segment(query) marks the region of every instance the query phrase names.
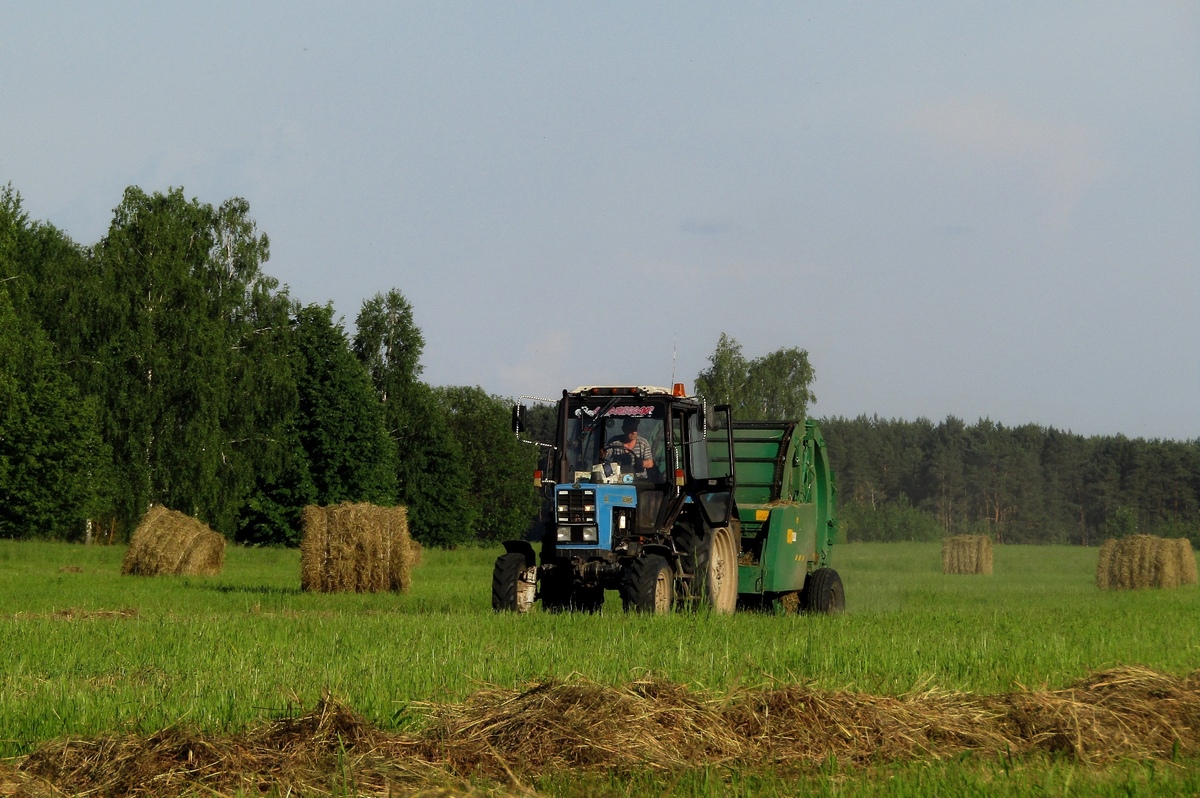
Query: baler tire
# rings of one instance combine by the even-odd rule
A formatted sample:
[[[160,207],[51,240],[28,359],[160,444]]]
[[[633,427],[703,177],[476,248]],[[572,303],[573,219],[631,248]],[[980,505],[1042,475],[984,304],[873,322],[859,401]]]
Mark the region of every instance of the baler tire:
[[[671,566],[663,556],[651,554],[633,561],[625,570],[621,593],[625,610],[658,614],[666,614],[671,612],[674,601],[674,576]]]
[[[806,613],[837,614],[845,611],[845,601],[844,590],[839,574],[833,568],[820,568],[808,576],[801,597],[801,603]]]
[[[496,612],[526,612],[529,608],[519,606],[519,582],[523,573],[528,569],[524,554],[510,552],[498,557],[494,565],[492,591],[492,606]]]

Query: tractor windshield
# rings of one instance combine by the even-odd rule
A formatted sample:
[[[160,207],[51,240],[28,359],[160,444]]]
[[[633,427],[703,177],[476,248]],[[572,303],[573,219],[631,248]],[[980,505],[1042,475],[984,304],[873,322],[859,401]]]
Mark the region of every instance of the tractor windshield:
[[[563,444],[569,464],[569,475],[577,482],[633,483],[646,481],[661,483],[667,470],[664,420],[665,416],[663,403],[644,400],[620,403],[601,398],[573,400],[568,407],[568,417]]]

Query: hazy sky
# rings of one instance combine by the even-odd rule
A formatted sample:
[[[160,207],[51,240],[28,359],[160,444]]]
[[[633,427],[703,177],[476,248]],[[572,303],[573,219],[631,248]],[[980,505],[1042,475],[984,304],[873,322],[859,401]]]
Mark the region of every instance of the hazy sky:
[[[1186,439],[1200,438],[1200,2],[695,3],[271,3],[54,3],[0,4],[0,183],[12,182],[33,218],[51,222],[85,245],[102,238],[126,185],[159,192],[175,185],[207,203],[241,195],[272,244],[267,270],[304,302],[332,302],[350,329],[363,299],[394,287],[407,295],[426,340],[424,377],[432,384],[477,384],[496,394],[553,396],[578,384],[692,382],[725,331],[753,358],[782,347],[806,348],[816,371],[814,414],[1033,422],[1081,432]]]

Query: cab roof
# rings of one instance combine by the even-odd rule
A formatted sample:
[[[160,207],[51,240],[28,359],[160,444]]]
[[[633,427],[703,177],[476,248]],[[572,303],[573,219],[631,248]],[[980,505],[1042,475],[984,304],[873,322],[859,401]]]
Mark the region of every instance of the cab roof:
[[[573,395],[624,396],[635,395],[658,395],[673,396],[671,389],[658,386],[580,386],[569,392]]]

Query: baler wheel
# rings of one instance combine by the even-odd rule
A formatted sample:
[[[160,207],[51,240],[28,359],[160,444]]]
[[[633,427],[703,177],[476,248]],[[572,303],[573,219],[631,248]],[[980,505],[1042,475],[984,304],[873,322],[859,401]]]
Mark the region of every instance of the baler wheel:
[[[845,611],[845,601],[844,590],[839,574],[832,568],[820,568],[808,576],[801,598],[801,603],[805,611],[809,613],[837,614]]]
[[[648,555],[632,562],[626,569],[621,592],[625,611],[651,612],[655,614],[665,614],[671,612],[674,600],[674,574],[667,560],[660,555]]]

